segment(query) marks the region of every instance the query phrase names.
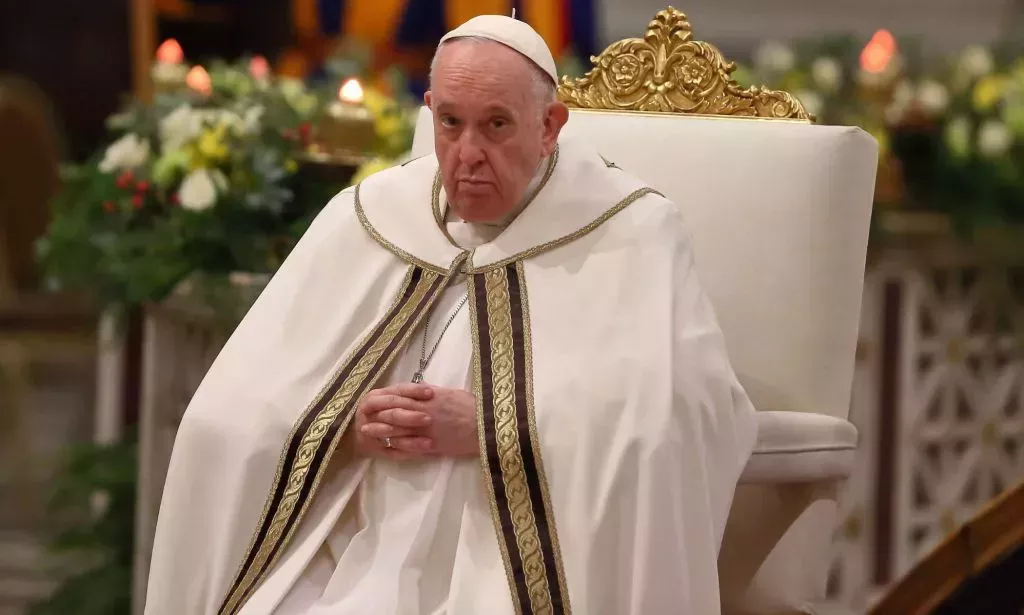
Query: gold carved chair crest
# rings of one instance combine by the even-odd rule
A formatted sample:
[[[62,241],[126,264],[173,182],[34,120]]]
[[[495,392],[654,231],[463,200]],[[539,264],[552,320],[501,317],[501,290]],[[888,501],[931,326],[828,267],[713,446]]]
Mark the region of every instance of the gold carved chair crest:
[[[591,58],[594,67],[583,76],[575,79],[563,77],[557,95],[569,108],[767,118],[812,121],[800,101],[789,93],[760,87],[744,88],[731,78],[736,63],[728,62],[714,45],[693,39],[692,27],[686,15],[678,10],[670,7],[659,12],[649,24],[643,38],[627,38],[611,44],[598,56]]]

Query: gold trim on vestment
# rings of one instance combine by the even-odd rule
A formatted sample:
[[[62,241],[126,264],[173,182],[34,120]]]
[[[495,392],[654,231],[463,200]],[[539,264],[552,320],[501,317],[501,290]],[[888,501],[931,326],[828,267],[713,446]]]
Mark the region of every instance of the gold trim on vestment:
[[[422,260],[405,251],[389,241],[380,234],[372,225],[366,215],[361,203],[359,194],[361,184],[356,184],[354,194],[354,204],[358,219],[368,234],[383,247],[405,262],[415,265],[437,274],[445,274],[445,269]]]
[[[233,577],[232,585],[227,596],[218,613],[233,613],[238,599],[232,600],[233,596],[236,592],[235,587],[242,581],[242,577],[249,555],[256,550],[260,534],[272,507],[273,499],[268,497],[246,550],[246,554],[240,562]],[[304,411],[299,420],[295,422],[285,442],[290,444],[308,415],[318,404],[354,357],[358,350],[366,344],[376,331],[376,326],[358,340],[351,355],[345,358],[328,380],[324,384]],[[395,311],[409,287],[415,271],[413,267],[409,267],[397,292],[385,314],[389,314]],[[284,473],[284,467],[287,456],[284,450],[279,457],[272,485],[278,486]],[[229,611],[228,606],[232,607]]]
[[[656,194],[663,197],[660,192],[648,187],[635,190],[594,220],[578,230],[574,232],[520,252],[501,260],[477,267],[471,263],[467,273],[473,274],[486,272],[503,267],[519,261],[535,257],[541,254],[581,238],[594,231],[610,218],[641,198],[650,194]]]
[[[558,545],[534,415],[531,359],[525,329],[529,323],[524,299],[522,269],[516,266],[491,270],[471,277],[470,286],[474,326],[475,374],[482,467],[487,480],[493,518],[501,549],[516,614],[567,614],[571,611],[560,550]]]
[[[496,262],[477,267],[472,265],[472,258],[468,261],[464,273],[471,274],[480,273],[506,266],[517,261],[531,258],[581,238],[595,230],[610,218],[641,198],[649,194],[663,195],[652,188],[645,187],[636,190],[611,207],[594,220],[576,231],[520,252]],[[366,215],[360,200],[360,185],[356,185],[354,199],[357,216],[364,229],[376,242],[393,254],[404,261],[435,273],[444,274],[444,269],[418,258],[389,241],[376,230]],[[440,229],[452,245],[461,249],[447,231],[443,219],[444,211],[440,205],[440,174],[437,170],[432,189],[432,202],[433,216]],[[557,147],[547,172],[536,190],[530,198],[531,202],[547,183],[554,171],[559,152]],[[614,167],[615,165],[602,157],[606,166]]]
[[[534,400],[534,377],[532,355],[532,328],[529,312],[529,303],[524,265],[521,260],[514,264],[519,283],[523,338],[522,349],[525,367],[524,372],[527,408],[529,423],[530,443],[533,448],[536,471],[543,505],[549,527],[550,541],[556,565],[557,582],[565,601],[565,613],[570,613],[568,587],[565,575],[562,556],[553,506],[550,495],[548,478],[543,463],[539,432],[537,427]]]
[[[351,421],[356,404],[387,370],[424,316],[436,302],[451,279],[461,267],[467,255],[461,253],[443,277],[433,272],[411,267],[390,309],[362,340],[295,424],[282,452],[272,489],[267,498],[263,514],[230,589],[218,613],[222,615],[233,615],[242,607],[286,550],[318,490],[320,482],[332,456]],[[333,389],[337,390],[321,409],[325,396]],[[333,429],[333,434],[323,451],[323,442]],[[308,482],[312,469],[312,483]]]
[[[520,615],[524,612],[516,587],[515,573],[512,565],[508,542],[504,540],[497,500],[494,478],[487,456],[489,451],[487,422],[485,408],[486,394],[484,390],[482,357],[485,342],[490,353],[490,336],[476,323],[488,318],[488,301],[478,301],[478,285],[483,282],[475,276],[467,276],[467,288],[469,299],[473,352],[473,376],[474,390],[477,406],[477,424],[481,467],[484,475],[489,504],[491,509],[491,516],[495,526],[497,540],[501,553],[515,614]]]
[[[505,268],[497,268],[484,274],[488,321],[490,332],[489,351],[491,355],[492,373],[494,429],[501,477],[507,499],[508,511],[513,525],[514,539],[520,555],[532,613],[546,613],[551,611],[550,591],[546,584],[546,572],[540,548],[540,539],[522,460],[522,447],[531,443],[520,441],[520,426],[517,421],[512,329],[508,284]]]

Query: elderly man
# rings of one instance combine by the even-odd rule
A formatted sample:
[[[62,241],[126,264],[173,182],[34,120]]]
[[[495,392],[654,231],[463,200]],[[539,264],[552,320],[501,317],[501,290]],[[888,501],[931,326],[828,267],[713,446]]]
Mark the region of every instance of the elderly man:
[[[753,411],[727,360],[721,332],[698,284],[687,234],[676,206],[582,144],[558,138],[569,111],[555,99],[555,63],[541,38],[527,25],[507,17],[481,16],[448,34],[439,45],[426,102],[433,114],[435,153],[373,176],[330,202],[223,349],[184,416],[172,458],[153,553],[146,614],[498,615],[518,613],[653,614],[719,612],[716,558],[735,484],[754,444]]]

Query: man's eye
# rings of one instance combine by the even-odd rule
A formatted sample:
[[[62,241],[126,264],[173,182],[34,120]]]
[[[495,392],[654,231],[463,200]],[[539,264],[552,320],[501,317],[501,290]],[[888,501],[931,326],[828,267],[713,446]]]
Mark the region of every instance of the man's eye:
[[[457,125],[457,120],[453,117],[448,115],[444,115],[440,118],[442,126],[449,127],[453,127]]]
[[[508,121],[501,118],[496,119],[492,120],[492,128],[498,129],[502,129],[508,125]]]

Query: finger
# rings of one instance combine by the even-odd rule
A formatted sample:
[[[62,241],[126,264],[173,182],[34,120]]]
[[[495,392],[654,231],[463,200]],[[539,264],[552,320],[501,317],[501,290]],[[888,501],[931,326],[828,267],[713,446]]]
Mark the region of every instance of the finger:
[[[399,437],[391,438],[391,448],[385,447],[386,452],[389,450],[415,454],[424,454],[430,452],[433,448],[433,443],[432,439],[422,436],[411,436],[407,437]]]
[[[417,430],[406,428],[397,427],[386,423],[378,422],[371,422],[362,426],[361,433],[366,436],[378,439],[388,437],[394,438],[418,435]]]
[[[399,408],[389,408],[380,411],[375,414],[373,418],[373,422],[386,423],[396,427],[405,428],[424,428],[428,426],[432,423],[432,417],[424,412]]]
[[[381,393],[374,396],[364,398],[359,409],[365,415],[377,413],[383,410],[399,408],[407,410],[421,411],[424,409],[422,402],[403,396],[391,393]]]
[[[381,394],[392,394],[420,401],[427,401],[433,398],[434,394],[433,388],[429,385],[418,383],[397,383],[380,389]]]

